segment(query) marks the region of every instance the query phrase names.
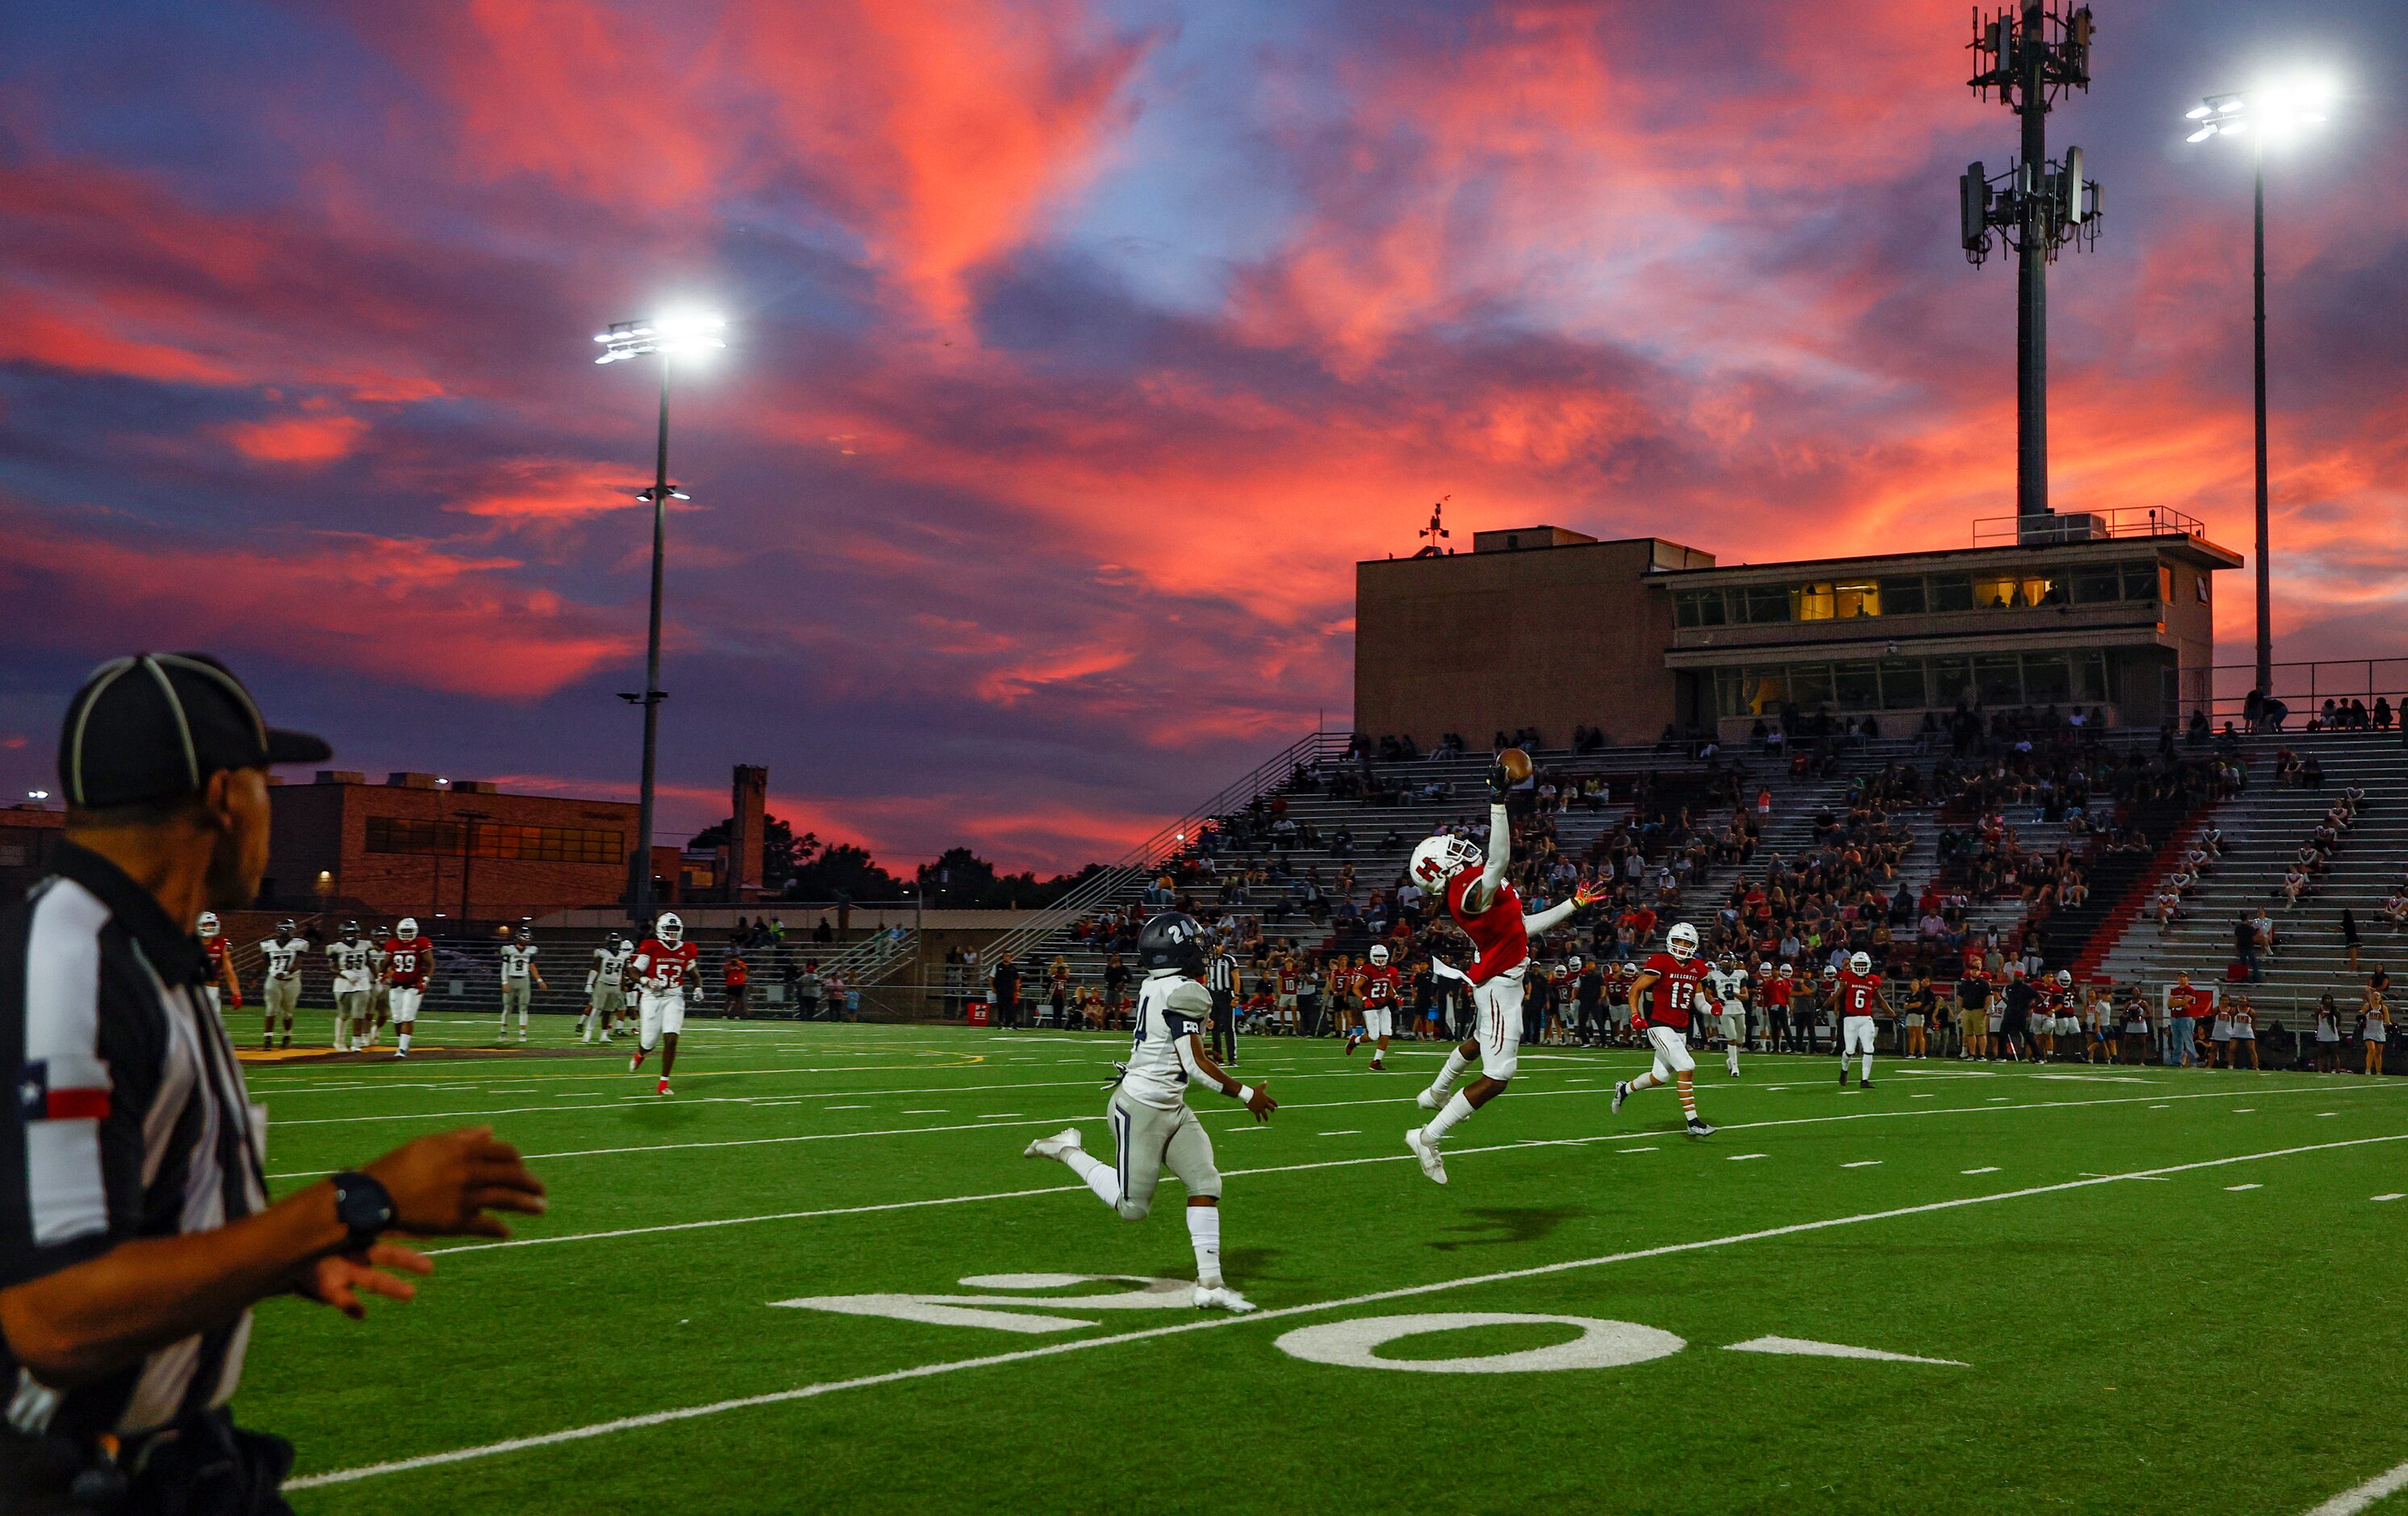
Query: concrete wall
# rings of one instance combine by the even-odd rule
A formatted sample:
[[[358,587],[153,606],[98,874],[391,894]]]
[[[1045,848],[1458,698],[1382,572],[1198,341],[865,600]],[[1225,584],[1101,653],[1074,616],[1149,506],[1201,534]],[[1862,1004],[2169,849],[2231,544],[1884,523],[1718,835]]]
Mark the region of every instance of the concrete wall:
[[[1551,747],[1567,745],[1577,724],[1599,726],[1616,742],[1653,740],[1667,722],[1690,719],[1676,698],[1680,680],[1663,665],[1673,630],[1669,596],[1646,579],[1652,567],[1709,566],[1712,556],[1658,539],[1640,539],[1358,563],[1354,730],[1369,735],[1409,734],[1426,748],[1453,729],[1479,747],[1498,730],[1535,725]]]

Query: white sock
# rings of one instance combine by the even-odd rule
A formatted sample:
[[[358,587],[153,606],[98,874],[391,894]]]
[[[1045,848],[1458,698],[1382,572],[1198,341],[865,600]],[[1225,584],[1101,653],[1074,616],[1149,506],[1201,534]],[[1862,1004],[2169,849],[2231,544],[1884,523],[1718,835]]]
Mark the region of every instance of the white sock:
[[[1441,1139],[1448,1130],[1471,1115],[1474,1109],[1465,1094],[1458,1093],[1454,1095],[1425,1129],[1425,1138],[1432,1143]]]
[[[1122,1195],[1118,1176],[1113,1166],[1079,1149],[1068,1149],[1060,1156],[1062,1161],[1072,1168],[1107,1207],[1116,1210]]]
[[[1633,1094],[1657,1086],[1664,1081],[1657,1080],[1652,1070],[1627,1081],[1627,1089]]]
[[[406,1030],[397,1034],[397,1051],[405,1052],[408,1050],[411,1040],[411,1034]]]
[[[1870,1080],[1873,1058],[1872,1054],[1869,1051],[1862,1054],[1861,1072],[1861,1079],[1866,1081]]]
[[[580,1043],[590,1043],[594,1040],[595,1027],[594,1019],[586,1018],[581,1021],[580,1027]]]
[[[1433,1095],[1444,1097],[1469,1065],[1458,1047],[1451,1050],[1440,1074],[1429,1088]]]
[[[1197,1261],[1198,1284],[1210,1288],[1221,1288],[1224,1282],[1221,1271],[1221,1221],[1218,1206],[1192,1206],[1185,1207],[1187,1223]]]
[[[1738,1050],[1734,1047],[1727,1050],[1727,1065],[1731,1073],[1737,1074],[1739,1070],[1739,1056]]]

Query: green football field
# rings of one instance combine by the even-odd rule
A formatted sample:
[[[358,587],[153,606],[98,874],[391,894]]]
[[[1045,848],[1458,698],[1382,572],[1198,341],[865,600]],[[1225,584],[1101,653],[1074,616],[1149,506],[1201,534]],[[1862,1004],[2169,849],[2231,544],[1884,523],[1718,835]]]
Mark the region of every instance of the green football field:
[[[956,1510],[2307,1511],[2408,1460],[2397,1407],[2408,1346],[2400,1263],[2408,1229],[2408,1082],[2338,1076],[1882,1063],[1873,1091],[1839,1091],[1829,1059],[1752,1057],[1739,1083],[1701,1058],[1700,1106],[1721,1133],[1687,1140],[1670,1091],[1608,1114],[1612,1079],[1642,1066],[1640,1053],[1527,1049],[1513,1091],[1456,1130],[1446,1188],[1425,1180],[1400,1142],[1437,1055],[1407,1046],[1381,1076],[1325,1042],[1250,1040],[1240,1068],[1284,1103],[1267,1127],[1218,1096],[1197,1098],[1226,1177],[1226,1273],[1262,1310],[1201,1314],[1150,1280],[1193,1279],[1176,1181],[1142,1223],[1117,1221],[1061,1165],[1022,1158],[1026,1141],[1073,1122],[1108,1156],[1104,1083],[1125,1037],[866,1025],[691,1023],[672,1099],[545,1018],[525,1057],[253,1065],[252,1091],[271,1110],[268,1170],[287,1188],[428,1130],[487,1122],[523,1148],[552,1189],[552,1212],[504,1245],[446,1243],[420,1299],[355,1323],[291,1302],[263,1309],[237,1412],[299,1443],[294,1501],[304,1512]],[[488,1020],[430,1015],[422,1045],[479,1046]]]

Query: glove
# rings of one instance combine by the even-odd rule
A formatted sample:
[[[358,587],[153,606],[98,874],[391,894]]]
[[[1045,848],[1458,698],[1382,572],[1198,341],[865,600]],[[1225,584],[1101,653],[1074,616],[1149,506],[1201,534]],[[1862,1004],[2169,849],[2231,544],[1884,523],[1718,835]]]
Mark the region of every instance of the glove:
[[[1501,804],[1506,800],[1513,785],[1513,781],[1504,765],[1500,762],[1492,764],[1486,777],[1487,787],[1494,800]]]
[[[230,1008],[235,1009],[241,1009],[244,1005],[244,1000],[241,993],[238,988],[232,992]]]

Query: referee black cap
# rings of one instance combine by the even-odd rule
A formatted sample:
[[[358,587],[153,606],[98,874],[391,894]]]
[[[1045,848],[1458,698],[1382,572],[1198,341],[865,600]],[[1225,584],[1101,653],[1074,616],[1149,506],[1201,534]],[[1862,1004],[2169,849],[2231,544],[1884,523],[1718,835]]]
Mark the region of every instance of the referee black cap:
[[[169,799],[201,792],[210,775],[221,770],[327,760],[332,748],[317,736],[269,728],[246,687],[217,659],[201,653],[144,653],[109,661],[92,672],[68,707],[58,753],[61,789],[71,807],[101,808]]]

